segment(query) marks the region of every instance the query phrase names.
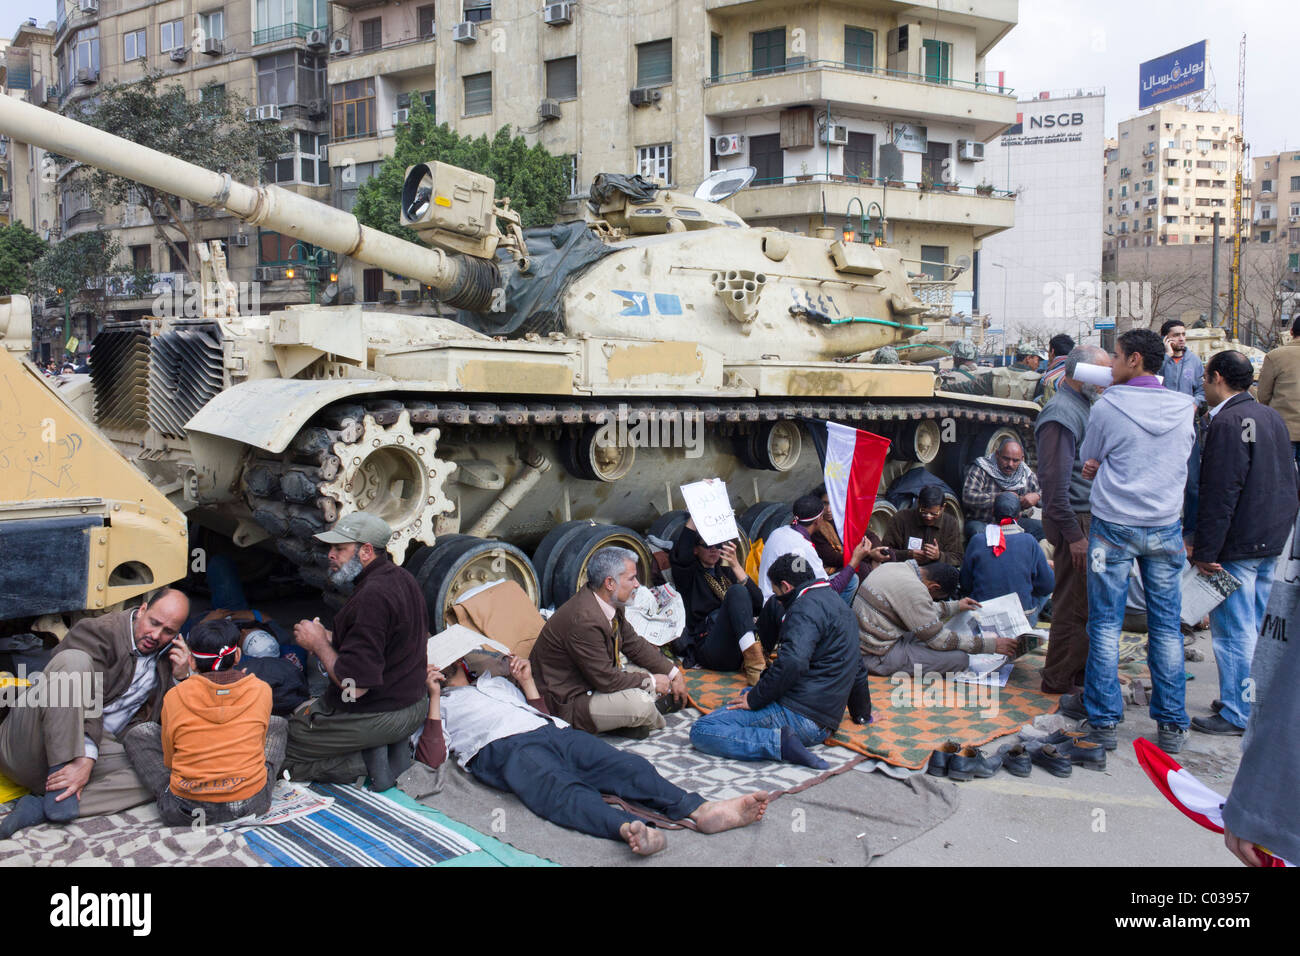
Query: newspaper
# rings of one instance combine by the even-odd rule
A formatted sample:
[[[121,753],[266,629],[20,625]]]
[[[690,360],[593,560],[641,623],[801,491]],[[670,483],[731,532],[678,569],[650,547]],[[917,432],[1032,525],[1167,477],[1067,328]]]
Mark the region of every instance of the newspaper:
[[[1180,583],[1182,594],[1181,619],[1183,624],[1194,626],[1204,619],[1210,612],[1221,604],[1227,597],[1241,586],[1240,582],[1227,572],[1222,570],[1211,575],[1202,575],[1194,565],[1188,564],[1182,574]]]
[[[668,585],[652,588],[640,586],[625,609],[625,615],[628,622],[644,640],[657,646],[663,646],[680,637],[684,629],[686,619],[683,598],[675,589]]]
[[[982,601],[977,610],[958,613],[949,621],[948,627],[956,632],[991,635],[1002,638],[1014,638],[1032,631],[1018,596],[1013,593]]]
[[[996,686],[1000,688],[1005,687],[1014,668],[1014,662],[1001,654],[971,654],[970,659],[970,666],[967,671],[955,673],[951,675],[954,682],[976,685]]]
[[[306,786],[294,783],[286,779],[276,780],[273,790],[271,806],[267,813],[259,817],[251,815],[232,822],[224,827],[226,831],[248,827],[276,825],[315,813],[332,805],[334,798],[311,791]]]

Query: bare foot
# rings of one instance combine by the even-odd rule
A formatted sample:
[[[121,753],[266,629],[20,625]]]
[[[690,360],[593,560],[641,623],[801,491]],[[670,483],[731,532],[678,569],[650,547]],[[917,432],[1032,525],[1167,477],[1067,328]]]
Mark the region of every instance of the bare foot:
[[[771,794],[764,791],[758,791],[753,793],[723,801],[710,801],[702,805],[690,816],[696,823],[700,832],[709,834],[746,826],[761,820],[766,811]]]
[[[643,856],[649,856],[662,850],[666,847],[666,836],[657,829],[647,827],[643,821],[634,821],[622,824],[619,831],[621,837],[635,854]]]

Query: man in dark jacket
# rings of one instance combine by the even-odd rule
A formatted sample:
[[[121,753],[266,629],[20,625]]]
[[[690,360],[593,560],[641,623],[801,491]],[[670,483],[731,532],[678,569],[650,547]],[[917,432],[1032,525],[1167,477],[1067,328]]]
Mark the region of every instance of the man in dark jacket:
[[[870,721],[871,707],[867,671],[859,653],[856,622],[851,611],[825,580],[818,580],[797,553],[779,557],[768,572],[777,599],[788,608],[781,623],[778,657],[756,684],[727,705],[693,723],[690,736],[693,746],[708,754],[742,760],[781,760],[821,769],[829,766],[807,748],[823,741],[839,727],[846,704],[854,720],[862,724]]]
[[[697,666],[720,671],[744,671],[750,683],[756,683],[765,666],[765,659],[754,632],[754,620],[762,605],[761,590],[749,577],[737,554],[734,541],[706,545],[689,519],[675,541],[670,556],[674,584],[682,596],[686,613],[686,628],[673,647],[688,667]]]
[[[1247,392],[1253,381],[1253,366],[1243,354],[1231,350],[1217,353],[1204,368],[1204,388],[1210,416],[1203,455],[1193,562],[1203,575],[1225,571],[1241,584],[1211,614],[1211,632],[1220,684],[1217,713],[1193,719],[1192,726],[1198,731],[1222,735],[1241,735],[1248,721],[1253,693],[1248,692],[1251,661],[1272,584],[1274,567],[1297,511],[1297,478],[1287,427],[1278,413],[1254,400]]]
[[[968,544],[961,569],[962,592],[978,601],[985,601],[1010,593],[1017,594],[1030,625],[1036,624],[1038,611],[1051,591],[1053,583],[1052,569],[1038,543],[1015,523],[1020,510],[1019,498],[1012,492],[1003,492],[994,500],[994,524],[988,525],[985,533],[974,536]]]

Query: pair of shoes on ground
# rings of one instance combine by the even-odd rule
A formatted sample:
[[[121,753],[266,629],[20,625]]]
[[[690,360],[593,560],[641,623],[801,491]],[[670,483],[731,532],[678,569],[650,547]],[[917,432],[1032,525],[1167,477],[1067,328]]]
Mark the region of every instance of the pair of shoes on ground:
[[[987,778],[993,776],[1002,765],[1002,755],[997,755],[990,757],[978,749],[970,746],[961,746],[957,742],[950,740],[932,753],[926,771],[928,775],[944,777],[957,781],[969,781],[974,777]]]
[[[1026,748],[1030,762],[1041,767],[1052,775],[1063,778],[1071,776],[1075,765],[1104,772],[1107,764],[1106,751],[1116,747],[1114,728],[1091,728],[1083,727],[1075,731],[1059,731],[1041,740],[1031,742]],[[1105,743],[1108,738],[1111,742],[1110,747]],[[1109,737],[1104,733],[1109,729]]]
[[[1115,725],[1101,726],[1091,725],[1083,701],[1083,695],[1065,694],[1059,700],[1058,713],[1066,717],[1083,721],[1079,729],[1085,732],[1086,741],[1102,744],[1106,750],[1115,750],[1117,745]],[[1175,754],[1181,751],[1187,739],[1188,729],[1172,723],[1157,723],[1157,746],[1166,753]]]
[[[1192,718],[1191,727],[1200,732],[1212,735],[1229,736],[1240,736],[1244,734],[1244,728],[1238,727],[1222,716],[1223,701],[1215,699],[1211,704],[1212,715],[1205,717],[1198,717]]]

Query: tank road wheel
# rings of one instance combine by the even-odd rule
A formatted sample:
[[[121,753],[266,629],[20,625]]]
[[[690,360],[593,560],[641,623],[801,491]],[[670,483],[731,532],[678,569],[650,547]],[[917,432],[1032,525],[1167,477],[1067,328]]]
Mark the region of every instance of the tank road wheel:
[[[938,458],[942,446],[939,422],[933,419],[923,419],[906,423],[896,444],[890,451],[896,451],[899,458],[928,465]]]
[[[743,533],[752,541],[765,540],[774,530],[793,521],[793,513],[789,504],[782,502],[760,502],[747,509],[738,520],[738,524]]]
[[[876,499],[869,521],[868,530],[882,540],[889,527],[891,521],[898,509],[886,499],[882,497]]]
[[[637,554],[637,576],[642,583],[650,582],[651,560],[648,546],[642,537],[630,529],[624,527],[584,522],[588,527],[574,530],[551,544],[543,557],[543,549],[547,544],[546,539],[536,554],[546,563],[537,571],[543,584],[542,597],[543,606],[559,606],[586,584],[586,569],[591,557],[601,548],[613,546],[626,548]],[[552,531],[564,530],[570,522]]]
[[[786,420],[761,424],[747,435],[742,435],[738,440],[738,456],[747,467],[786,473],[797,465],[802,445],[802,436],[797,422]]]
[[[435,428],[415,433],[412,429],[408,411],[403,409],[395,422],[388,426],[379,425],[371,415],[365,415],[361,437],[353,442],[336,441],[332,449],[342,466],[331,481],[320,484],[320,492],[339,502],[338,518],[357,510],[375,514],[393,527],[394,533],[387,549],[396,562],[402,562],[412,541],[432,545],[435,540],[435,524],[437,515],[455,510],[442,488],[456,464],[438,459],[435,452],[440,432]]]
[[[993,455],[1004,440],[1010,438],[1023,446],[1024,440],[1020,434],[1014,427],[1006,426],[985,428],[978,435],[975,449],[978,457]]]
[[[597,440],[608,430],[605,425],[592,424],[584,428],[575,435],[568,435],[560,442],[561,460],[567,472],[577,478],[607,482],[617,481],[629,472],[635,459],[635,448],[631,446],[621,446]]]
[[[945,493],[943,497],[942,510],[946,513],[951,515],[955,518],[959,528],[964,528],[964,512],[958,499],[954,494],[949,493]]]
[[[442,535],[433,547],[419,549],[407,565],[416,567],[416,579],[426,600],[432,630],[436,633],[445,629],[448,624],[448,610],[472,590],[490,582],[512,580],[519,584],[536,607],[540,593],[537,575],[528,557],[519,548],[505,542],[466,535]]]
[[[675,542],[690,516],[688,510],[674,510],[660,515],[646,532],[649,535]],[[742,565],[746,562],[751,545],[751,539],[742,520],[737,517],[738,533],[737,555]]]

